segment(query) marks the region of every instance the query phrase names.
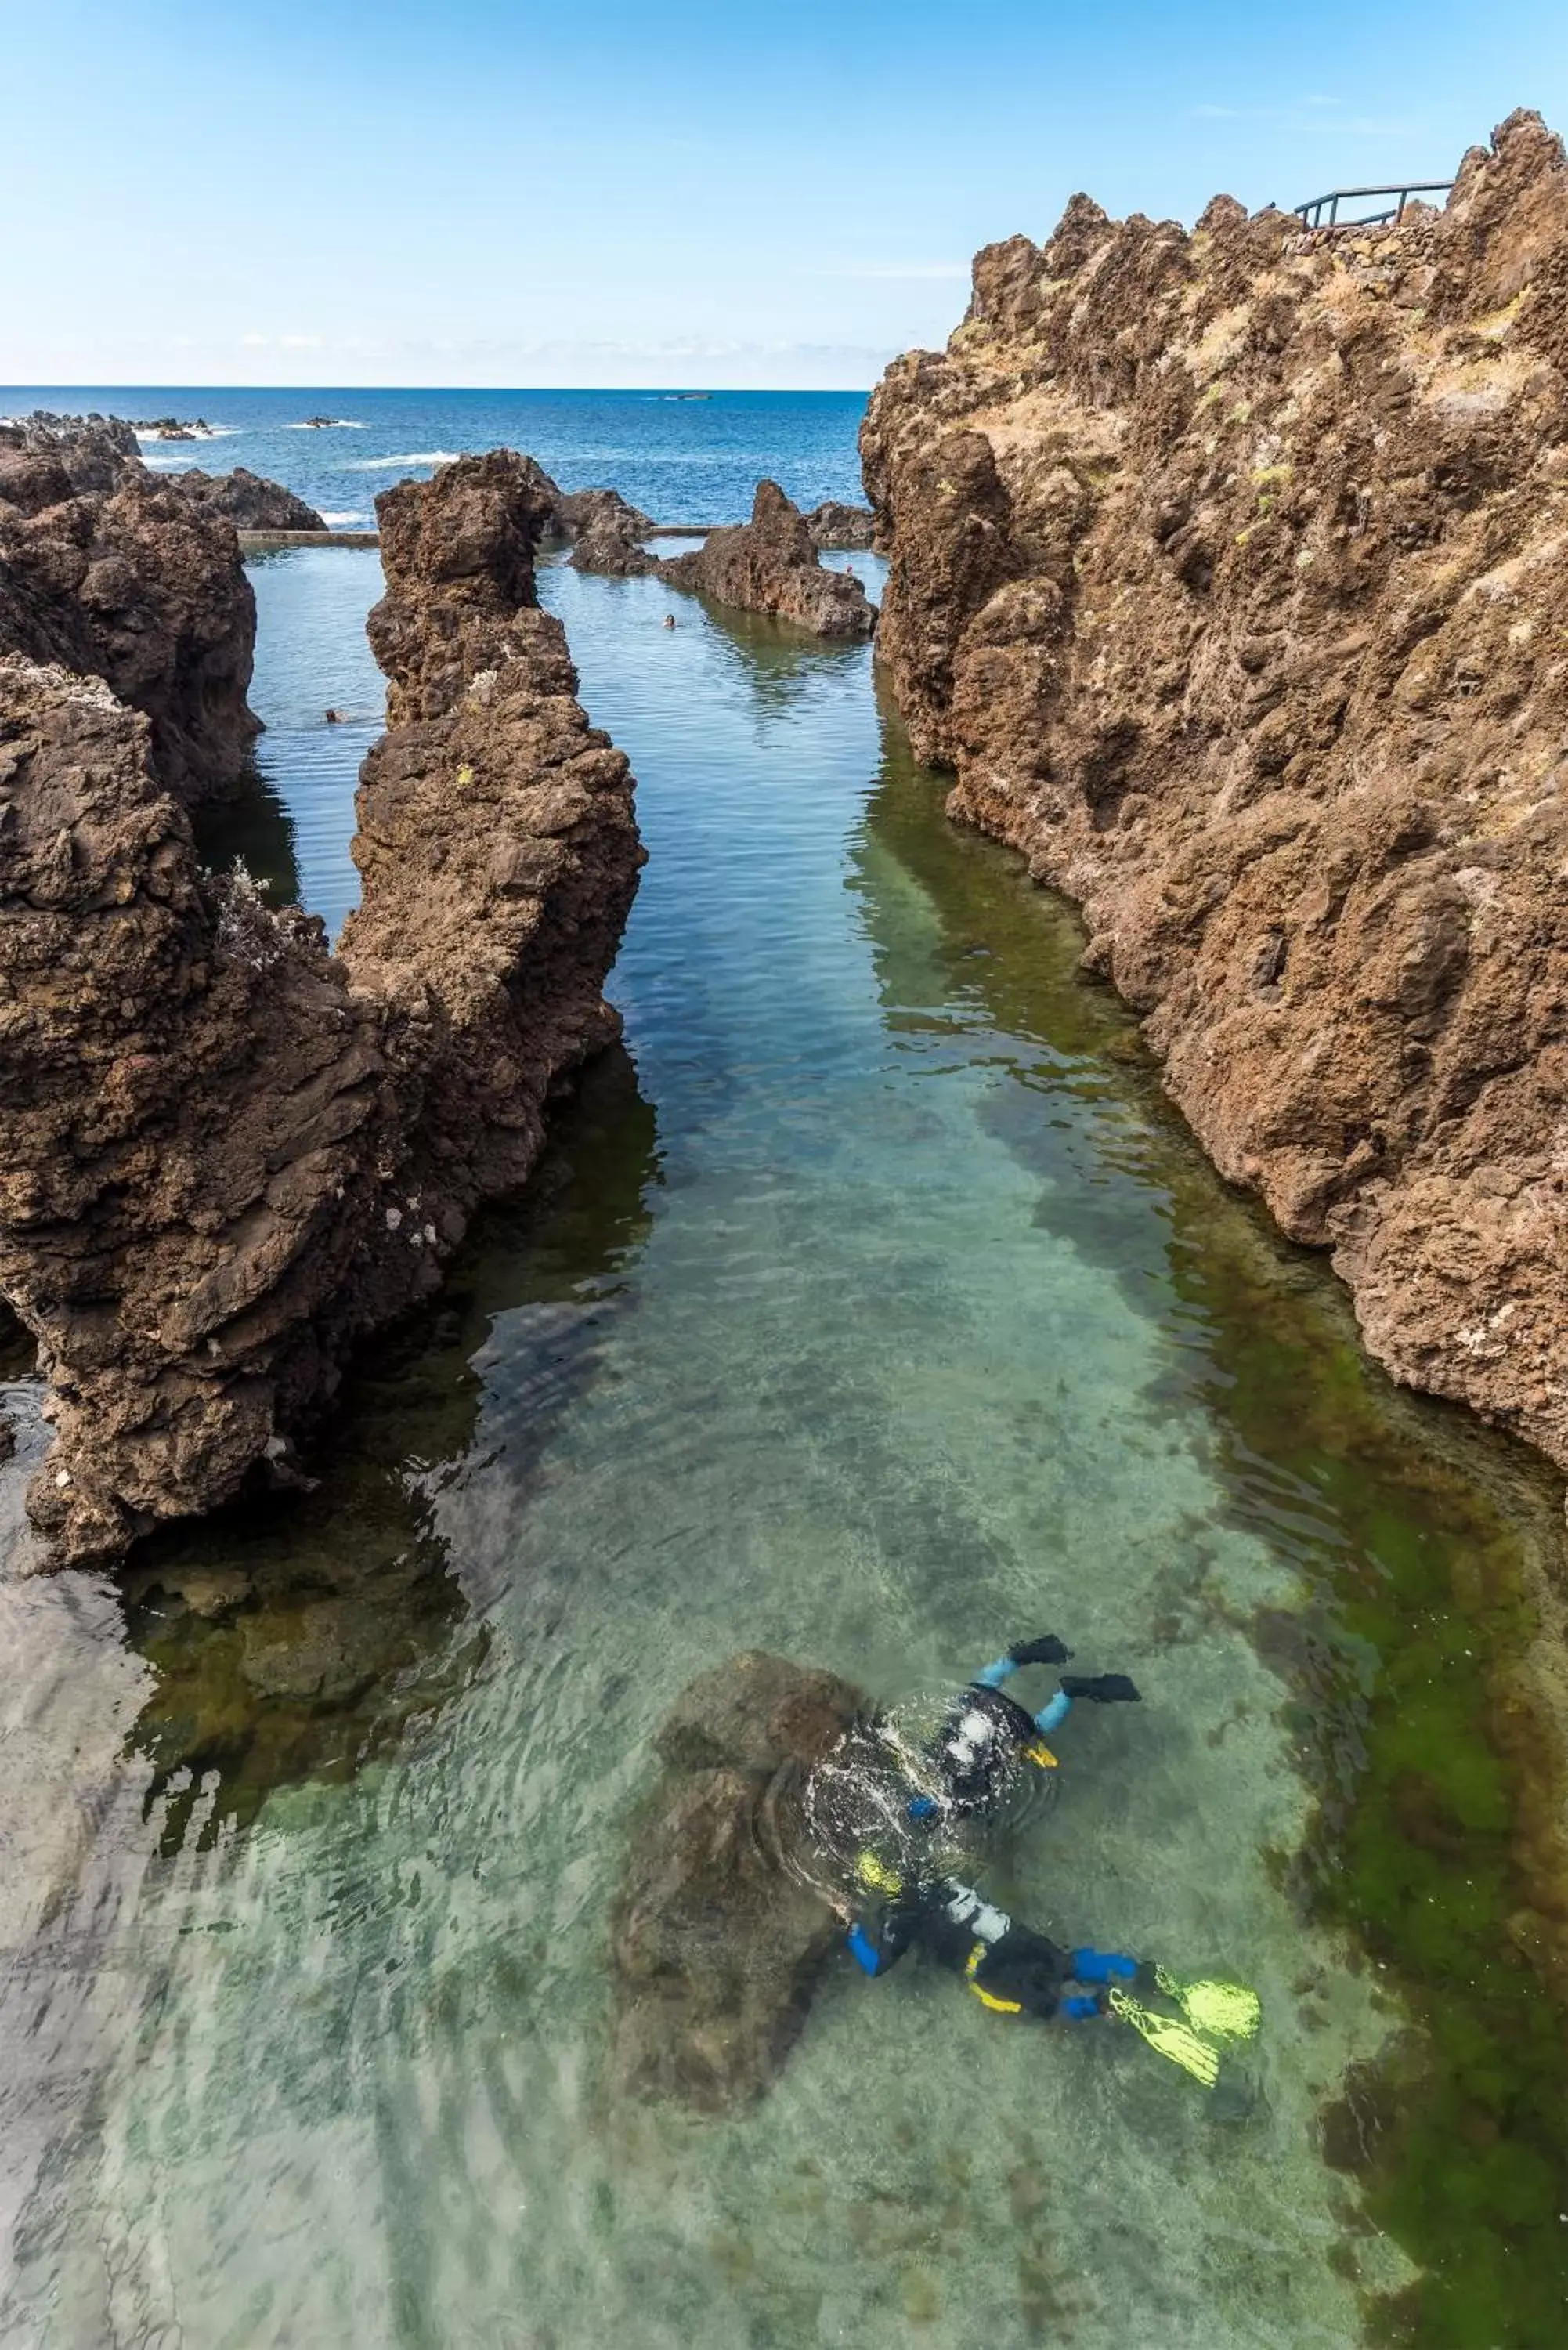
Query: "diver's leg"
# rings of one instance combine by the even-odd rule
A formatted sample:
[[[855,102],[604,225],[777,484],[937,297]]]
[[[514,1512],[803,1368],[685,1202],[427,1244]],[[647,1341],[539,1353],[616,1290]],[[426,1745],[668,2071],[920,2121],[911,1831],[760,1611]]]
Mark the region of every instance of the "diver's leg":
[[[1129,1955],[1123,1953],[1103,1952],[1085,1947],[1070,1953],[1070,1973],[1076,1982],[1108,1985],[1116,1982],[1134,1982],[1139,1975],[1139,1962]]]
[[[1047,1938],[1022,1926],[1011,1924],[1001,1939],[991,1943],[976,1941],[963,1970],[971,1991],[993,2011],[1048,2020],[1059,2012],[1075,2014],[1087,2012],[1063,2000],[1064,1987],[1072,1978],[1073,1962],[1069,1954]]]

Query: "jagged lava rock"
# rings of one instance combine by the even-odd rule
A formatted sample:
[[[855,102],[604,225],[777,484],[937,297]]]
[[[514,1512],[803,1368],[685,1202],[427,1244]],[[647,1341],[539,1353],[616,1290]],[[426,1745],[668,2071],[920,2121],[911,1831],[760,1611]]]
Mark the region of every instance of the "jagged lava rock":
[[[231,473],[213,475],[194,468],[168,477],[171,487],[187,501],[227,520],[238,530],[320,532],[328,527],[321,515],[302,499],[280,484],[255,475],[244,467],[236,467]]]
[[[582,712],[563,626],[537,607],[531,556],[545,518],[524,458],[501,451],[444,467],[429,484],[402,484],[376,501],[388,594],[369,616],[370,644],[389,680],[389,731],[363,764],[353,854],[363,877],[362,902],[346,924],[339,951],[357,987],[372,991],[432,1038],[441,1073],[421,1107],[416,1157],[442,1197],[456,1184],[466,1203],[521,1182],[542,1144],[544,1098],[556,1073],[616,1039],[621,1024],[601,994],[645,860],[637,832],[627,760]]]
[[[755,2098],[775,2077],[801,2030],[822,1969],[842,1941],[843,1926],[812,1880],[799,1794],[809,1769],[830,1752],[866,1708],[862,1696],[839,1678],[756,1651],[742,1654],[689,1686],[655,1742],[666,1770],[640,1809],[611,1927],[616,2017],[611,2080],[620,2094],[674,2099],[708,2113],[732,2111]]]
[[[877,627],[877,613],[858,581],[820,565],[805,517],[775,483],[764,480],[757,484],[751,523],[710,532],[702,548],[657,565],[659,576],[674,586],[737,608],[774,615],[826,638],[852,639],[869,637]]]
[[[539,542],[571,545],[574,568],[616,576],[636,576],[654,570],[658,566],[643,552],[640,543],[655,527],[653,521],[612,488],[598,487],[573,493],[564,493],[533,457],[513,452],[537,512]]]
[[[559,495],[558,510],[566,534],[576,539],[571,561],[574,567],[587,572],[623,577],[643,576],[658,570],[657,561],[645,551],[642,544],[655,526],[650,519],[611,488]]]
[[[804,518],[813,545],[819,550],[870,550],[874,545],[875,515],[871,510],[828,499],[805,514]]]
[[[37,1339],[57,1432],[29,1503],[60,1559],[112,1558],[157,1520],[198,1513],[233,1496],[254,1473],[296,1476],[293,1448],[331,1395],[353,1341],[431,1289],[480,1198],[521,1182],[540,1146],[545,1095],[566,1069],[618,1030],[600,993],[641,863],[626,762],[582,716],[561,629],[535,606],[530,547],[538,513],[511,459],[472,459],[381,500],[389,590],[372,633],[390,677],[390,730],[367,759],[360,795],[364,901],[336,959],[316,919],[268,910],[245,884],[201,873],[185,816],[153,764],[154,728],[100,681],[15,658],[0,661],[0,1056],[8,1115],[0,1127],[0,1292]]]
[[[200,874],[185,814],[152,774],[151,723],[116,700],[104,682],[11,657],[0,660],[0,1058],[8,1108],[0,1131],[0,1291],[36,1338],[57,1435],[29,1503],[67,1559],[114,1555],[140,1524],[224,1497],[280,1433],[295,1384],[312,1385],[320,1342],[311,1325],[327,1260],[348,1280],[369,1202],[353,1138],[367,1120],[384,1137],[391,1127],[373,1007],[353,1002],[314,920],[270,914],[243,889]]]
[[[161,782],[188,804],[234,785],[244,773],[259,723],[245,702],[253,663],[256,608],[232,524],[202,509],[100,435],[95,420],[74,442],[27,426],[0,426],[0,650],[104,679],[117,696],[146,713],[152,724],[151,755]],[[69,467],[94,480],[112,462],[117,467],[104,488],[78,488]]]
[[[78,417],[36,410],[24,418],[0,421],[0,433],[4,433],[8,421],[14,445],[57,456],[75,491],[106,491],[114,487],[127,468],[142,464],[136,429],[129,421],[95,412]]]
[[[1118,224],[1077,196],[1044,249],[1019,236],[980,254],[970,312],[945,352],[896,362],[871,400],[861,449],[890,571],[877,639],[919,756],[957,768],[950,812],[1020,848],[1035,876],[1081,901],[1091,937],[1086,960],[1141,1011],[1170,1091],[1224,1174],[1260,1191],[1289,1234],[1333,1249],[1373,1351],[1407,1382],[1467,1401],[1567,1462],[1568,807],[1568,166],[1539,117],[1520,113],[1465,158],[1445,211],[1412,203],[1400,224],[1327,236],[1216,198],[1193,234],[1137,216]]]

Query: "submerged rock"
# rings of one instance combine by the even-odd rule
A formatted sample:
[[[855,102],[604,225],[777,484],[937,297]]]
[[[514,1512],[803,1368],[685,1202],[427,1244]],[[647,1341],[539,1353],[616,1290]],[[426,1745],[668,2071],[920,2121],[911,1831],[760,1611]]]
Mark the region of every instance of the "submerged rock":
[[[659,576],[670,584],[735,607],[775,616],[824,637],[844,639],[869,638],[877,625],[877,614],[859,581],[821,566],[805,518],[776,484],[764,480],[757,485],[751,523],[710,533],[702,548],[657,565]]]
[[[745,1652],[690,1685],[655,1742],[666,1769],[638,1818],[611,1930],[617,2012],[611,2077],[620,2094],[671,2098],[710,2114],[733,2110],[760,2095],[776,2075],[799,2033],[823,1967],[842,1940],[843,1925],[810,1879],[798,1792],[806,1773],[836,1747],[866,1704],[850,1684],[762,1652]]]
[[[232,524],[186,497],[170,478],[151,475],[109,427],[89,419],[77,434],[41,430],[36,423],[0,427],[0,650],[103,679],[116,695],[151,721],[151,754],[160,781],[188,805],[239,782],[260,725],[245,702],[254,657],[255,607]]]
[[[242,873],[220,882],[200,871],[187,820],[154,761],[157,731],[100,681],[15,657],[0,662],[1,1055],[10,1114],[0,1128],[0,1291],[37,1339],[57,1436],[29,1502],[62,1558],[112,1557],[151,1523],[210,1509],[261,1469],[281,1482],[298,1475],[292,1450],[332,1393],[352,1341],[431,1289],[479,1200],[522,1182],[541,1146],[545,1097],[558,1076],[619,1031],[600,993],[641,865],[626,760],[584,718],[561,627],[535,606],[531,556],[539,514],[515,457],[462,461],[379,500],[389,593],[372,619],[372,642],[389,677],[389,731],[367,758],[358,800],[363,901],[334,958],[317,919],[268,910]]]
[[[1568,702],[1559,617],[1568,588],[1568,162],[1537,116],[1519,113],[1464,161],[1445,212],[1413,203],[1398,224],[1327,236],[1218,197],[1192,234],[1136,216],[1118,224],[1080,195],[1043,250],[1019,236],[979,255],[970,312],[943,355],[911,353],[877,387],[862,433],[866,476],[891,564],[878,641],[920,757],[957,768],[950,811],[1019,847],[1035,876],[1081,901],[1091,935],[1086,961],[1142,1011],[1169,1089],[1224,1174],[1258,1191],[1293,1238],[1333,1248],[1372,1349],[1404,1381],[1468,1401],[1568,1462],[1568,1183],[1560,1140],[1568,1074],[1568,818],[1561,789]]]

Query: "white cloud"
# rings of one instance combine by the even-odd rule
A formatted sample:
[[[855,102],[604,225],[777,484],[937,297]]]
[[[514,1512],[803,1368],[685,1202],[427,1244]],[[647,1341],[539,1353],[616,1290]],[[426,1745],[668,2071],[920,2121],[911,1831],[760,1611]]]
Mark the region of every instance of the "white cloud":
[[[1337,115],[1331,121],[1324,119],[1324,109],[1338,108],[1338,100],[1312,96],[1298,102],[1279,106],[1233,107],[1204,102],[1189,109],[1193,117],[1208,120],[1243,121],[1271,125],[1309,134],[1349,135],[1388,140],[1413,138],[1417,127],[1410,121],[1396,118]]]

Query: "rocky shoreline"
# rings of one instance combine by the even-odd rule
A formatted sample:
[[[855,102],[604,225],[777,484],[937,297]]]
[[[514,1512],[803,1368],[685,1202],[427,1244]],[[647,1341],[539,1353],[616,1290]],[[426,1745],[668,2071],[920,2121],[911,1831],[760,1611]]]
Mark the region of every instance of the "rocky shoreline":
[[[1020,236],[979,255],[971,309],[945,351],[898,361],[874,394],[861,438],[867,481],[890,568],[877,643],[920,758],[957,771],[950,811],[1021,850],[1034,876],[1080,902],[1091,934],[1085,960],[1141,1013],[1168,1089],[1223,1174],[1261,1194],[1291,1237],[1332,1251],[1372,1352],[1406,1383],[1462,1401],[1568,1466],[1568,937],[1562,904],[1568,679],[1561,624],[1568,567],[1568,161],[1538,116],[1520,112],[1465,159],[1445,211],[1412,203],[1397,224],[1327,236],[1218,197],[1192,234],[1137,216],[1118,224],[1078,196],[1044,248]]]
[[[752,525],[711,533],[701,554],[666,562],[644,551],[654,523],[610,488],[567,494],[516,452],[462,459],[377,500],[386,593],[369,627],[389,687],[388,731],[363,765],[353,851],[364,889],[334,955],[317,920],[269,906],[243,870],[217,878],[201,868],[187,811],[244,779],[258,723],[246,705],[256,622],[239,537],[301,544],[331,536],[302,499],[248,473],[151,474],[126,420],[37,415],[0,426],[0,885],[10,918],[0,941],[5,1073],[14,1110],[0,1139],[0,1295],[36,1342],[56,1438],[28,1500],[56,1561],[115,1560],[158,1523],[210,1510],[254,1482],[299,1482],[299,1448],[334,1393],[353,1343],[431,1290],[479,1201],[518,1188],[543,1146],[545,1099],[566,1072],[619,1034],[602,993],[641,865],[626,761],[581,712],[564,634],[534,593],[535,548],[566,543],[578,568],[660,578],[835,636],[867,636],[876,619],[857,580],[821,567],[812,532],[843,544],[864,536],[869,516],[836,506],[805,518],[773,484],[760,485]]]

